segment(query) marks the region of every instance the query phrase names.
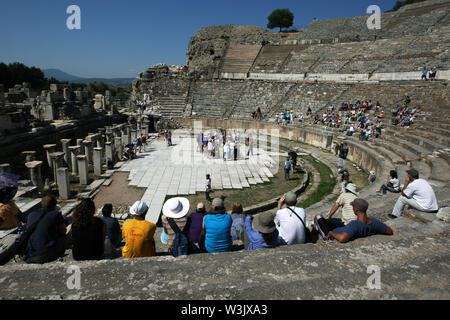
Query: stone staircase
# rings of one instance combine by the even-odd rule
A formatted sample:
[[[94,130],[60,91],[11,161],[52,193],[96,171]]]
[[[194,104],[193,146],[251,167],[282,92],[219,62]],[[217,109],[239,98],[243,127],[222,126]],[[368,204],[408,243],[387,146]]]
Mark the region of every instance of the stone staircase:
[[[182,95],[177,94],[173,95],[172,93],[167,96],[159,97],[157,98],[159,106],[159,113],[164,117],[181,117],[185,111],[186,103],[186,97]]]

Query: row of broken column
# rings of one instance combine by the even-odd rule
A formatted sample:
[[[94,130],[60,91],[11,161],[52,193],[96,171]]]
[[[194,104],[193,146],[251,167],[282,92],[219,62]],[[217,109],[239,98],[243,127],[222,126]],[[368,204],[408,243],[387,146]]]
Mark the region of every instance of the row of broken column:
[[[136,140],[138,136],[143,135],[148,136],[149,130],[149,122],[144,120],[134,124],[130,123],[113,126],[108,126],[98,129],[98,133],[90,133],[83,139],[76,139],[73,146],[71,145],[72,139],[61,139],[61,150],[58,152],[56,144],[48,144],[43,146],[46,153],[46,161],[52,174],[52,177],[58,188],[60,199],[67,200],[71,198],[70,181],[70,174],[78,177],[80,186],[86,186],[90,183],[89,174],[89,166],[92,165],[94,176],[100,177],[104,171],[104,167],[108,168],[108,163],[115,163],[122,159],[124,146]],[[38,188],[39,192],[43,192],[44,186],[41,172],[41,168],[44,162],[36,159],[37,151],[23,151],[26,159],[25,165],[29,170],[32,183]],[[2,164],[2,171],[7,171],[10,164]]]

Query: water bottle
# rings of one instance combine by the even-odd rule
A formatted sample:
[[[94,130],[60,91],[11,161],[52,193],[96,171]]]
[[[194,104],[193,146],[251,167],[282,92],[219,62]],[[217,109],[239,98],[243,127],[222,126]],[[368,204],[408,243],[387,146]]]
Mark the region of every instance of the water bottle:
[[[105,259],[110,260],[112,259],[113,251],[112,244],[109,235],[106,235],[104,249],[104,255]]]

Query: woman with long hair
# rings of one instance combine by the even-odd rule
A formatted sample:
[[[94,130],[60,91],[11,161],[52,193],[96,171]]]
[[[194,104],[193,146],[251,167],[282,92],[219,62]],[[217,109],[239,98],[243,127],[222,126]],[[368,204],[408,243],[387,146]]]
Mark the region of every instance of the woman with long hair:
[[[391,170],[388,176],[387,182],[381,186],[381,187],[377,192],[380,196],[382,192],[382,194],[385,195],[387,194],[387,191],[394,193],[400,193],[400,181],[399,181],[397,172],[395,170]]]
[[[95,205],[91,198],[83,199],[78,205],[77,205],[73,214],[72,236],[73,248],[73,258],[76,260],[98,260],[103,258],[104,252],[104,246],[106,231],[106,225],[102,219],[95,217]]]

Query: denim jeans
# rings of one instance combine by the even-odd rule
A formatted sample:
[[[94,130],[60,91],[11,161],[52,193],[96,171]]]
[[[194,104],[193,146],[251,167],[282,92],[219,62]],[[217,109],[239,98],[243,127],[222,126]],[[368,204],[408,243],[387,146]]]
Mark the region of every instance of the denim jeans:
[[[387,191],[394,193],[400,193],[400,190],[397,190],[393,188],[388,186],[385,184],[384,183],[381,187],[382,192],[384,195],[387,194]]]

